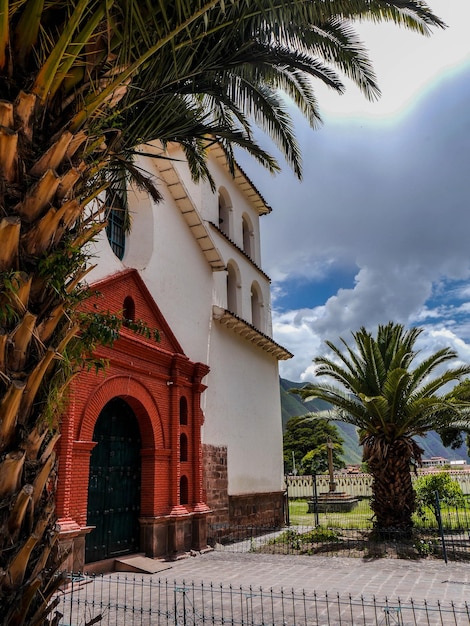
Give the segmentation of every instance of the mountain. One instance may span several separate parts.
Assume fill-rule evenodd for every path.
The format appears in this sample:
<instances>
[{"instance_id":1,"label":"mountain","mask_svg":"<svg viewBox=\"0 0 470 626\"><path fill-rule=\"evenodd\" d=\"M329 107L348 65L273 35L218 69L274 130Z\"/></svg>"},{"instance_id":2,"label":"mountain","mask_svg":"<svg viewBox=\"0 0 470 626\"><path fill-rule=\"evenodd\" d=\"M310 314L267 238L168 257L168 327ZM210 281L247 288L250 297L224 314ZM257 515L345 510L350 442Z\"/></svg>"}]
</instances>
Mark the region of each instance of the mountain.
<instances>
[{"instance_id":1,"label":"mountain","mask_svg":"<svg viewBox=\"0 0 470 626\"><path fill-rule=\"evenodd\" d=\"M311 411L315 412L332 408L329 404L321 400L314 400L304 403L298 395L289 393L290 389L302 388L305 383L294 382L281 378L280 383L282 419L283 432L288 420L292 417L302 415ZM454 450L444 447L437 432L431 431L424 437L417 437L415 441L424 449L423 458L428 458L438 456L453 460L464 459L470 462L465 443L461 448ZM362 459L362 451L359 445L356 429L352 425L334 421L344 441L343 446L344 453L343 458L346 464L359 464Z\"/></svg>"}]
</instances>

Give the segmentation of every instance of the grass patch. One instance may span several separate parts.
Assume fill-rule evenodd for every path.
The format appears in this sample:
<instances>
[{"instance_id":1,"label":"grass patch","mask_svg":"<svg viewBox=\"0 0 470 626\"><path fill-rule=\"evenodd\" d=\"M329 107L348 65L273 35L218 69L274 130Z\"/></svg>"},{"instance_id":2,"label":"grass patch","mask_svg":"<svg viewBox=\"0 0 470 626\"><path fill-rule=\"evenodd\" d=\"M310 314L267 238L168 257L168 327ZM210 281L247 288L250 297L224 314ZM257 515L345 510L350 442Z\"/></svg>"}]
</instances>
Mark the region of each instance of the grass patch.
<instances>
[{"instance_id":1,"label":"grass patch","mask_svg":"<svg viewBox=\"0 0 470 626\"><path fill-rule=\"evenodd\" d=\"M338 512L318 513L318 519L319 525L328 528L365 530L373 528L373 513L370 507L369 499L360 499L356 508L349 512L342 513ZM454 509L443 508L441 512L442 522L445 529L450 530L459 530L465 528L470 528L470 507L468 501L464 506ZM313 526L315 522L315 517L313 513L308 513L308 500L289 500L289 506L290 524L294 526ZM424 518L414 514L413 520L415 529L437 529L437 522L431 512L427 512Z\"/></svg>"},{"instance_id":2,"label":"grass patch","mask_svg":"<svg viewBox=\"0 0 470 626\"><path fill-rule=\"evenodd\" d=\"M442 508L441 513L442 524L445 529L450 530L470 529L470 509L467 501L465 506L454 509ZM437 522L433 514L427 510L423 516L414 515L413 519L415 527L425 529L430 528L432 529L437 528Z\"/></svg>"},{"instance_id":3,"label":"grass patch","mask_svg":"<svg viewBox=\"0 0 470 626\"><path fill-rule=\"evenodd\" d=\"M372 522L372 512L370 508L368 499L359 500L357 507L353 510L347 513L331 512L318 514L319 520L319 525L328 528L339 528L346 529L350 528L357 529L371 529L373 525ZM293 500L289 502L289 512L291 525L304 526L310 526L314 525L314 513L308 513L308 502L305 500Z\"/></svg>"},{"instance_id":4,"label":"grass patch","mask_svg":"<svg viewBox=\"0 0 470 626\"><path fill-rule=\"evenodd\" d=\"M326 545L337 544L341 542L339 534L334 530L319 526L311 530L300 532L295 528L290 528L268 542L260 551L267 551L272 552L271 548L275 547L275 552L294 554L313 554L319 551Z\"/></svg>"}]
</instances>

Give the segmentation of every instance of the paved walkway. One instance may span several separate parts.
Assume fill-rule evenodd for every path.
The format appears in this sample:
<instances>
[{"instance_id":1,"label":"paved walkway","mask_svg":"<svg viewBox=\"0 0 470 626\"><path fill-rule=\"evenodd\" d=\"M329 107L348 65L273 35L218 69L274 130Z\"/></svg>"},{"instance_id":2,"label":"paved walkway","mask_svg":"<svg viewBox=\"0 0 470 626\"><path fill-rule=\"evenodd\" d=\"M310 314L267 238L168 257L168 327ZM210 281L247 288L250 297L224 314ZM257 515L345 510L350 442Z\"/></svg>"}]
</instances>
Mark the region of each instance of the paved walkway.
<instances>
[{"instance_id":1,"label":"paved walkway","mask_svg":"<svg viewBox=\"0 0 470 626\"><path fill-rule=\"evenodd\" d=\"M226 624L239 626L470 626L470 564L432 560L365 559L338 557L277 555L216 551L172 562L154 561L157 571L151 575L116 573L90 579L79 578L66 587L58 609L63 615L61 626L75 626L94 616L101 615L108 626L205 626L222 626Z\"/></svg>"},{"instance_id":2,"label":"paved walkway","mask_svg":"<svg viewBox=\"0 0 470 626\"><path fill-rule=\"evenodd\" d=\"M202 582L236 586L263 588L305 590L311 592L346 595L369 600L374 596L379 600L400 598L404 603L412 599L416 602L453 602L459 604L470 601L470 563L450 562L446 565L443 561L427 559L418 560L382 559L366 560L359 558L246 554L215 551L171 563L169 569L162 571L157 575L170 581Z\"/></svg>"}]
</instances>

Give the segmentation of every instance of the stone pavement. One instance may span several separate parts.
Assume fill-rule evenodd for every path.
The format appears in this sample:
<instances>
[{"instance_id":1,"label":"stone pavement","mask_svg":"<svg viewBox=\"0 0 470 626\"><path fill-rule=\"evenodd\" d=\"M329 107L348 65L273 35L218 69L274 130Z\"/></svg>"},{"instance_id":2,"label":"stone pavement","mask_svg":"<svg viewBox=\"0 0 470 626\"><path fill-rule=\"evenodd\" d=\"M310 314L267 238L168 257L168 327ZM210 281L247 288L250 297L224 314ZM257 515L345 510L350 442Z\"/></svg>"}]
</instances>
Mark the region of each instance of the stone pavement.
<instances>
[{"instance_id":1,"label":"stone pavement","mask_svg":"<svg viewBox=\"0 0 470 626\"><path fill-rule=\"evenodd\" d=\"M416 602L453 602L460 605L470 601L470 563L450 562L446 565L443 561L428 559L417 560L383 559L366 560L361 558L276 555L215 551L169 563L170 567L158 575L171 581L201 582L228 585L278 590L282 588L302 591L346 595L356 598L364 597L368 601L374 597L381 600L400 598L404 603L412 599Z\"/></svg>"},{"instance_id":2,"label":"stone pavement","mask_svg":"<svg viewBox=\"0 0 470 626\"><path fill-rule=\"evenodd\" d=\"M77 626L100 614L108 626L223 626L227 624L236 626L470 626L470 564L432 560L367 559L340 557L277 555L223 551L215 551L172 562L157 560L152 574L137 574L118 572L96 577L79 577L64 588L58 609L62 615L61 626Z\"/></svg>"}]
</instances>

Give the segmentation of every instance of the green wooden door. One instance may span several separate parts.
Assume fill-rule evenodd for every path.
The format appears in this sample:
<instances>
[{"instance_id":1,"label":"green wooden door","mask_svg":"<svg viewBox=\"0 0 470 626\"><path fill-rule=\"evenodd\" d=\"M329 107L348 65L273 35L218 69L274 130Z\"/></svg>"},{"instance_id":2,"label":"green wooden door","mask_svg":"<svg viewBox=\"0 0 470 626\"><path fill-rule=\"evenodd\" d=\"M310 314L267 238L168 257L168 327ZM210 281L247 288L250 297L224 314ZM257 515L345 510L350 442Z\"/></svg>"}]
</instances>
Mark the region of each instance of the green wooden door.
<instances>
[{"instance_id":1,"label":"green wooden door","mask_svg":"<svg viewBox=\"0 0 470 626\"><path fill-rule=\"evenodd\" d=\"M137 419L128 404L119 398L115 398L104 407L96 423L93 438L97 443L91 454L88 499L87 524L96 527L86 538L86 563L139 551L139 523L141 475L140 450L141 446L140 433Z\"/></svg>"}]
</instances>

